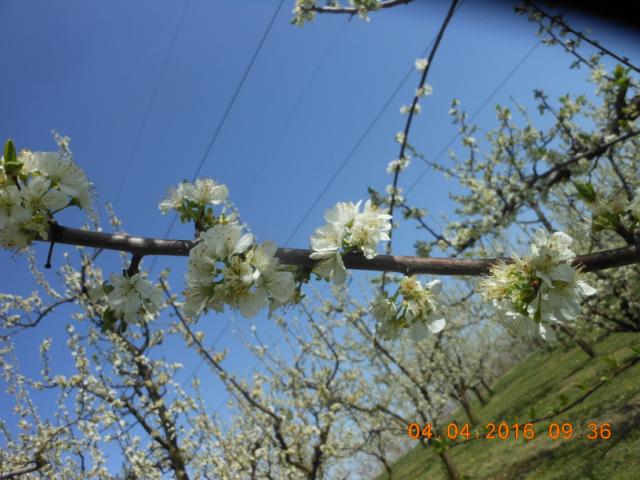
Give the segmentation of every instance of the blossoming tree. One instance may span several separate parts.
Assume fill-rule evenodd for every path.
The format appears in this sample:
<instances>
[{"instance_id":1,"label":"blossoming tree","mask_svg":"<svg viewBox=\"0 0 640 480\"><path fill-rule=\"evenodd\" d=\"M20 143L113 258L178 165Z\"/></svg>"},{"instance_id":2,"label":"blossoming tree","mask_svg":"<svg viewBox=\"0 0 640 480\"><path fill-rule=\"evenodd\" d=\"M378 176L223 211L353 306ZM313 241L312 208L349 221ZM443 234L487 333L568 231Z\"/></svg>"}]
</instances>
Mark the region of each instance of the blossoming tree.
<instances>
[{"instance_id":1,"label":"blossoming tree","mask_svg":"<svg viewBox=\"0 0 640 480\"><path fill-rule=\"evenodd\" d=\"M401 108L406 128L395 136L401 153L387 165L392 181L384 193L371 189L367 201L343 201L325 212L325 223L310 235L310 249L285 249L269 241L258 243L231 204L229 188L207 177L181 183L159 202L159 210L194 226L193 240L154 239L101 231L93 211L91 182L72 156L67 138L56 135L58 152L34 152L6 142L0 165L0 247L30 256L32 273L41 290L27 296L0 294L3 374L19 418L16 430L0 422L4 442L0 462L0 479L35 474L58 478L113 478L105 466L107 447L117 446L122 457L124 478L135 478L347 478L359 458L374 458L390 473L390 449L403 446L399 432L414 419L438 427L452 397L463 406L472 423L477 423L466 396L491 394L487 378L505 369L497 362L479 363L498 342L503 349L561 338L578 342L590 356L587 338L592 331L640 331L640 305L637 300L640 227L640 180L638 176L640 96L635 66L566 25L563 20L527 3L520 10L538 24L545 43L561 45L586 70L596 87L597 101L566 94L555 104L541 91L534 95L540 113L552 117L548 129L536 129L524 108L497 106L497 127L487 133L484 155L468 117L455 99L449 112L461 135L466 155L438 163L428 159L408 142L412 120L432 90L425 80L458 2L453 1L429 56L415 61L420 78L412 103ZM216 313L231 309L250 319L266 308L294 353L288 357L272 352L257 332L245 344L261 362L261 371L246 381L224 366L225 353L206 347L197 325ZM54 372L48 338L40 342L41 377L26 377L17 366L12 338L35 327L60 308L73 304L77 309L69 326L67 347L76 371L71 375ZM458 206L455 217L439 232L425 210L411 204L401 188L401 175L417 157L435 173L457 180L465 192L453 197ZM215 416L202 395L198 377L188 387L175 380L181 364L163 359L161 344L175 337L197 353L231 393L228 419ZM296 0L293 22L300 25L320 14L367 14L411 2L371 0L321 6L312 0ZM188 270L180 296L171 289L167 272L152 280L141 268L142 258L159 255L188 256ZM47 268L51 268L54 244L76 246L57 269L62 286L51 285L41 273L29 247L35 241L50 242ZM414 221L425 237L416 241L416 256L391 256L394 227ZM365 292L369 299L364 305L348 293L348 269L379 271L381 277ZM74 206L89 212L89 222L80 229L56 223L56 214ZM435 445L449 478L461 478L446 443L426 438L424 444ZM121 271L104 272L95 262L110 250L128 255ZM309 296L310 280L330 281L336 292L334 301ZM53 395L54 414L43 417L34 400L41 390ZM589 59L580 51L581 41L598 47ZM425 274L463 277L456 281L423 278ZM607 71L604 56L620 63ZM515 336L506 338L491 319ZM170 318L167 327L157 325L161 315ZM116 230L120 223L112 213L111 224Z\"/></svg>"}]
</instances>

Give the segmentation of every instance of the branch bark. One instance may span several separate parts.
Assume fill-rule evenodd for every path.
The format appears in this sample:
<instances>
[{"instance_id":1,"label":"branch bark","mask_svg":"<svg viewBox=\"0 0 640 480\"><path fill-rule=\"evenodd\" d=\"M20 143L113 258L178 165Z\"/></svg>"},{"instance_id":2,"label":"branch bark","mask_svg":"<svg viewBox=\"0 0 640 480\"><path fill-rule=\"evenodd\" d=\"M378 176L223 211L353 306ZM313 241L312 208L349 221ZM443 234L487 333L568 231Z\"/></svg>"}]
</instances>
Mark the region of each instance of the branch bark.
<instances>
[{"instance_id":1,"label":"branch bark","mask_svg":"<svg viewBox=\"0 0 640 480\"><path fill-rule=\"evenodd\" d=\"M335 14L347 14L354 15L359 13L358 9L353 7L335 7L327 6L323 7L319 6L313 6L307 8L303 7L302 10L309 11L324 14L324 13ZM399 5L411 3L414 0L389 0L387 1L383 1L376 10L391 8Z\"/></svg>"},{"instance_id":2,"label":"branch bark","mask_svg":"<svg viewBox=\"0 0 640 480\"><path fill-rule=\"evenodd\" d=\"M510 263L511 259L507 257L480 259L442 258L407 256L379 255L370 260L358 253L348 253L343 256L343 261L347 269L402 273L406 275L419 274L477 276L488 274L491 266L500 261ZM90 231L57 225L57 243L71 245L127 252L141 257L149 255L172 256L188 256L196 242L189 240L157 239ZM616 249L578 256L574 259L573 264L588 272L640 263L640 246L633 245ZM285 264L310 269L317 263L309 257L311 250L302 249L280 248L275 255Z\"/></svg>"}]
</instances>

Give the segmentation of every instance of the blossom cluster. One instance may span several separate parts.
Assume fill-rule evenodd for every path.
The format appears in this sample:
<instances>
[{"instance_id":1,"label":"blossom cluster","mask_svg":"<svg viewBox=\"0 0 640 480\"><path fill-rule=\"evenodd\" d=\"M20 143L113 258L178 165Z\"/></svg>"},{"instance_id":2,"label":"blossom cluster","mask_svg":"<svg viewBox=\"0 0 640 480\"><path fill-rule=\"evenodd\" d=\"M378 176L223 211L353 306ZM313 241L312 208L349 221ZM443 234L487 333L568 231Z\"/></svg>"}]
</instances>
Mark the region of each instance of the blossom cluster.
<instances>
[{"instance_id":1,"label":"blossom cluster","mask_svg":"<svg viewBox=\"0 0 640 480\"><path fill-rule=\"evenodd\" d=\"M363 211L359 211L362 201L356 203L348 202L340 202L334 207L326 211L324 217L327 223L316 230L310 240L312 252L310 257L318 262L313 270L320 278L333 279L334 284L343 284L346 279L346 271L341 254L359 250L368 259L374 258L377 253L377 244L381 241L388 241L390 237L388 233L391 229L391 215L382 212L379 207L368 200L364 206Z\"/></svg>"},{"instance_id":2,"label":"blossom cluster","mask_svg":"<svg viewBox=\"0 0 640 480\"><path fill-rule=\"evenodd\" d=\"M103 328L107 331L118 320L122 321L122 326L133 323L140 324L148 322L162 308L163 298L161 289L150 282L140 272L130 276L126 274L121 275L111 274L111 283L107 282L90 290L89 295L92 300L106 300L107 308L102 312Z\"/></svg>"},{"instance_id":3,"label":"blossom cluster","mask_svg":"<svg viewBox=\"0 0 640 480\"><path fill-rule=\"evenodd\" d=\"M257 246L251 233L243 233L241 225L234 223L216 225L204 232L200 237L200 241L190 252L188 272L186 278L185 302L183 306L184 312L192 318L209 309L222 312L225 304L239 311L246 318L253 317L268 304L271 310L290 302L295 296L295 283L293 273L283 269L276 256L277 246L269 240Z\"/></svg>"},{"instance_id":4,"label":"blossom cluster","mask_svg":"<svg viewBox=\"0 0 640 480\"><path fill-rule=\"evenodd\" d=\"M536 232L531 248L531 254L522 258L514 255L512 263L500 262L492 267L490 276L481 281L480 288L484 297L492 301L501 314L506 326L516 335L527 336L538 334L545 340L555 340L555 334L552 326L573 320L580 311L580 298L595 294L596 290L581 279L581 274L571 263L575 256L570 247L573 241L571 237L561 232L556 232L549 236L541 229Z\"/></svg>"},{"instance_id":5,"label":"blossom cluster","mask_svg":"<svg viewBox=\"0 0 640 480\"><path fill-rule=\"evenodd\" d=\"M159 209L164 215L174 209L179 214L182 222L194 221L198 230L205 230L216 223L216 218L210 205L216 206L224 203L228 196L228 189L225 185L217 183L215 180L208 178L197 178L194 183L186 181L181 182L177 188L170 190L168 196L159 203ZM234 219L227 219L228 222Z\"/></svg>"},{"instance_id":6,"label":"blossom cluster","mask_svg":"<svg viewBox=\"0 0 640 480\"><path fill-rule=\"evenodd\" d=\"M90 184L85 173L73 161L70 156L56 152L33 152L25 150L17 153L10 139L6 144L4 154L0 160L0 246L9 249L24 249L36 238L47 239L50 226L54 214L72 205L85 209L90 207Z\"/></svg>"},{"instance_id":7,"label":"blossom cluster","mask_svg":"<svg viewBox=\"0 0 640 480\"><path fill-rule=\"evenodd\" d=\"M438 279L424 285L414 276L407 276L402 279L396 293L390 298L384 293L378 294L370 305L370 309L374 317L378 322L378 334L385 339L396 339L403 330L407 330L412 338L417 341L423 340L431 334L440 332L445 326L446 322L438 312L438 307L435 299L441 290L442 285ZM402 298L398 304L398 297Z\"/></svg>"}]
</instances>

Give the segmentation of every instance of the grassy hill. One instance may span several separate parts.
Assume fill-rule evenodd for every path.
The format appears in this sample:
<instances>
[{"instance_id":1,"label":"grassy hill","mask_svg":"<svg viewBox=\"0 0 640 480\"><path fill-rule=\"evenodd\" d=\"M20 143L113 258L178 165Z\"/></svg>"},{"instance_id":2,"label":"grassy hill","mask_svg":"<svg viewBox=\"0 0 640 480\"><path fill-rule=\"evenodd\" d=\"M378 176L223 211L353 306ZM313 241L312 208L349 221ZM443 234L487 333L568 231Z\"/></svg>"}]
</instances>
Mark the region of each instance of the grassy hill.
<instances>
[{"instance_id":1,"label":"grassy hill","mask_svg":"<svg viewBox=\"0 0 640 480\"><path fill-rule=\"evenodd\" d=\"M618 333L609 336L594 345L598 357L591 359L579 348L565 351L561 348L551 353L539 351L531 355L497 381L487 405L472 403L483 425L489 422L524 423L530 419L543 417L579 402L553 419L535 424L536 438L528 441L511 437L505 440L480 438L452 448L450 452L461 474L467 479L579 479L640 480L640 362L634 361L640 353L640 334ZM418 446L396 461L393 467L393 479L448 479L446 472L432 446L426 448ZM582 438L563 439L561 435L556 441L548 437L548 428L551 422L572 422L575 432L578 425L586 425L590 422L610 422L612 433L611 439L587 440L583 431ZM460 411L453 420L460 424L469 421ZM582 400L584 396L601 382L602 386ZM379 477L380 480L389 478L386 474Z\"/></svg>"}]
</instances>

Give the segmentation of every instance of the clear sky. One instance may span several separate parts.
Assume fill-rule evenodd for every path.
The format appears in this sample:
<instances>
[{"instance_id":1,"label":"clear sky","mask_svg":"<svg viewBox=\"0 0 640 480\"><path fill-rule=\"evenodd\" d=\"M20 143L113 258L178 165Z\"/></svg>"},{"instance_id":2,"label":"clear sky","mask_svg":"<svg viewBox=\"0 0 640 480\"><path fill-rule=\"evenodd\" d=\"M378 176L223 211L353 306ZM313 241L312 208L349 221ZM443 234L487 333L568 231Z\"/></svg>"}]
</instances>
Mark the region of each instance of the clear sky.
<instances>
[{"instance_id":1,"label":"clear sky","mask_svg":"<svg viewBox=\"0 0 640 480\"><path fill-rule=\"evenodd\" d=\"M279 0L162 0L91 2L84 1L6 0L0 3L2 23L0 94L0 137L12 137L19 149L55 150L51 129L70 137L75 159L86 170L98 195L95 203L114 202L124 229L139 236L162 237L172 219L159 213L157 205L168 187L191 178L276 8ZM372 15L370 22L338 16L323 16L301 29L288 24L293 0L286 0L200 173L227 184L243 218L261 240L271 239L282 246L394 90L433 39L448 8L448 2L420 1ZM557 47L540 46L527 56L536 43L535 26L513 13L508 2L489 3L465 0L453 18L427 79L435 94L422 100L422 113L413 124L410 141L432 159L456 134L447 113L454 96L472 114L519 63L523 62L476 119L485 131L495 126L493 104L514 98L530 106L533 88L542 88L553 98L569 91L591 92L592 86L583 82L586 72L568 69L573 59ZM393 135L405 125L398 108L410 102L420 76L414 71L287 246L307 248L311 231L322 223L322 212L338 201L365 199L368 185L382 190L391 178L385 173L387 163L399 154ZM64 325L72 321L66 309L46 320L39 328L18 337L17 344L26 372L38 372L39 364L28 361L38 340L51 335L62 369L70 367L64 352ZM613 50L639 61L639 39L623 29L574 15L576 28L590 26L599 40ZM451 210L448 195L453 185L429 173L409 196L411 202L434 213ZM35 288L23 258L0 252L0 292L26 294ZM236 326L227 330L217 346L231 348L229 367L246 373L254 363L241 348L233 328L247 330L251 322L238 317ZM203 317L199 325L211 342L234 316L228 313ZM411 255L417 231L411 225L396 235L395 253ZM159 258L155 271L169 266L173 272L172 283L178 291L186 259ZM185 379L199 361L176 345L168 345L167 357L183 357ZM216 408L226 398L217 381L205 386ZM405 188L424 169L417 159L400 179ZM254 321L264 338L278 331L268 320L260 317ZM116 252L102 255L106 271L120 270ZM171 237L189 238L192 228L176 225ZM68 214L60 223L78 226L83 217ZM46 245L35 246L40 265L45 263ZM0 411L5 412L11 404L4 394L0 396ZM74 249L58 245L55 259L62 262L62 252Z\"/></svg>"}]
</instances>

